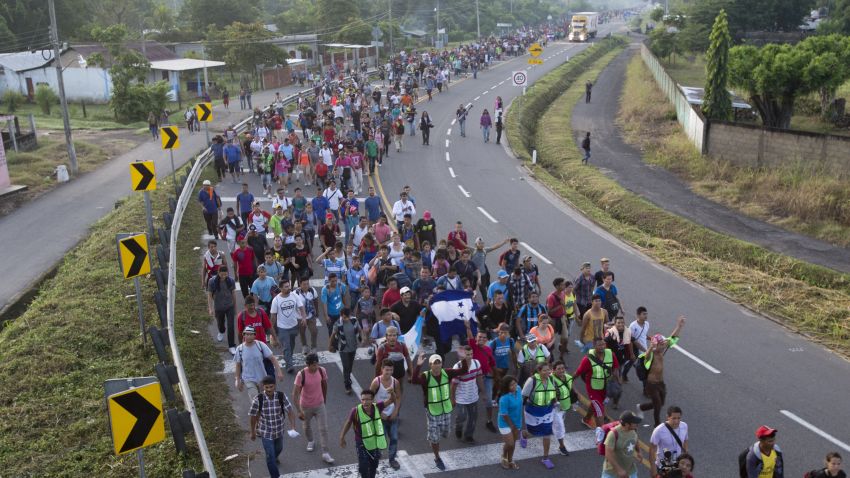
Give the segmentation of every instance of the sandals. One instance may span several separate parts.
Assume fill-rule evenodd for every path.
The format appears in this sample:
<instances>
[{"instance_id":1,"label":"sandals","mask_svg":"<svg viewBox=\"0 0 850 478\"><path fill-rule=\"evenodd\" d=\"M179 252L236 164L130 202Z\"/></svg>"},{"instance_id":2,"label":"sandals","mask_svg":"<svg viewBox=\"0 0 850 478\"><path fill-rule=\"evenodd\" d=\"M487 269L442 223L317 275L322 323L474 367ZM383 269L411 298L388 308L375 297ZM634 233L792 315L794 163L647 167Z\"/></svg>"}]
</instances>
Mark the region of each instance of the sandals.
<instances>
[{"instance_id":1,"label":"sandals","mask_svg":"<svg viewBox=\"0 0 850 478\"><path fill-rule=\"evenodd\" d=\"M518 470L519 468L518 464L514 462L510 462L508 463L511 469Z\"/></svg>"},{"instance_id":2,"label":"sandals","mask_svg":"<svg viewBox=\"0 0 850 478\"><path fill-rule=\"evenodd\" d=\"M549 458L545 458L541 460L541 463L548 469L552 469L554 468L554 464L552 462Z\"/></svg>"},{"instance_id":3,"label":"sandals","mask_svg":"<svg viewBox=\"0 0 850 478\"><path fill-rule=\"evenodd\" d=\"M511 469L510 463L507 459L507 458L502 457L501 462L501 467L506 470Z\"/></svg>"}]
</instances>

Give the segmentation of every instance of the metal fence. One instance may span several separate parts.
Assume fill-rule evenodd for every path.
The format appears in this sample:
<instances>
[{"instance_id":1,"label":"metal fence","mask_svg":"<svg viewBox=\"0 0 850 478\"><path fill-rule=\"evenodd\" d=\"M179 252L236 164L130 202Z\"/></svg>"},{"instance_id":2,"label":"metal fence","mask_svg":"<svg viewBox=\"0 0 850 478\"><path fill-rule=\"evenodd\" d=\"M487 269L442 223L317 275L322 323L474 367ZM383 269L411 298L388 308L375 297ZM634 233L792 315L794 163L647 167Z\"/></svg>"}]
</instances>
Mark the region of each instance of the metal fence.
<instances>
[{"instance_id":1,"label":"metal fence","mask_svg":"<svg viewBox=\"0 0 850 478\"><path fill-rule=\"evenodd\" d=\"M651 72L659 87L664 93L675 108L677 119L684 129L687 136L701 154L706 154L706 141L707 121L699 110L689 103L676 82L666 71L658 59L645 44L641 44L641 56L644 62Z\"/></svg>"},{"instance_id":2,"label":"metal fence","mask_svg":"<svg viewBox=\"0 0 850 478\"><path fill-rule=\"evenodd\" d=\"M176 293L177 245L183 216L188 206L194 199L195 188L204 170L214 159L210 148L206 148L196 158L183 184L177 201L169 239L169 249L166 314L169 339L174 364L177 370L179 385L185 408L189 413L205 470L209 473L210 478L216 478L215 469L196 410L188 380L180 355L174 326L175 320L174 312ZM314 97L312 89L307 89L283 99L284 107L305 98L310 99ZM241 133L250 127L253 118L249 117L235 125L236 133ZM377 72L371 71L366 74L367 80Z\"/></svg>"}]
</instances>

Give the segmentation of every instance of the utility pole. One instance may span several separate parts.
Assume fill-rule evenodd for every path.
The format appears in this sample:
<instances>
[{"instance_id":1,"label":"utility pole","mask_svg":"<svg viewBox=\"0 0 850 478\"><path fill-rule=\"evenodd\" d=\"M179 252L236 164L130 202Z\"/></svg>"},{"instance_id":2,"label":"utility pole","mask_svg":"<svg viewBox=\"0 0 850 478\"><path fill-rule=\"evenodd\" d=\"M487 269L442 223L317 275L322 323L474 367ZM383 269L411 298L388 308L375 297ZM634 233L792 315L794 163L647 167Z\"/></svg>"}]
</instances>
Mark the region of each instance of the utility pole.
<instances>
[{"instance_id":1,"label":"utility pole","mask_svg":"<svg viewBox=\"0 0 850 478\"><path fill-rule=\"evenodd\" d=\"M477 37L480 43L481 36L480 29L480 27L479 3L478 0L475 1L476 13Z\"/></svg>"},{"instance_id":2,"label":"utility pole","mask_svg":"<svg viewBox=\"0 0 850 478\"><path fill-rule=\"evenodd\" d=\"M49 13L51 24L51 41L53 45L53 49L55 64L57 71L57 79L65 133L66 145L70 163L71 174L75 176L78 172L78 167L76 154L71 134L70 122L69 118L67 101L65 95L63 76L63 70L60 58L61 53L56 18L54 0L48 0Z\"/></svg>"},{"instance_id":3,"label":"utility pole","mask_svg":"<svg viewBox=\"0 0 850 478\"><path fill-rule=\"evenodd\" d=\"M436 26L435 48L438 48L438 39L440 39L440 23L439 18L440 0L436 0L435 14Z\"/></svg>"},{"instance_id":4,"label":"utility pole","mask_svg":"<svg viewBox=\"0 0 850 478\"><path fill-rule=\"evenodd\" d=\"M394 55L395 51L393 42L394 30L392 16L392 0L388 0L389 20L390 38L390 42L389 40L390 45L389 50L388 57Z\"/></svg>"},{"instance_id":5,"label":"utility pole","mask_svg":"<svg viewBox=\"0 0 850 478\"><path fill-rule=\"evenodd\" d=\"M209 87L208 77L207 73L206 56L206 45L202 43L202 51L203 65L204 87L204 91L208 93Z\"/></svg>"}]
</instances>

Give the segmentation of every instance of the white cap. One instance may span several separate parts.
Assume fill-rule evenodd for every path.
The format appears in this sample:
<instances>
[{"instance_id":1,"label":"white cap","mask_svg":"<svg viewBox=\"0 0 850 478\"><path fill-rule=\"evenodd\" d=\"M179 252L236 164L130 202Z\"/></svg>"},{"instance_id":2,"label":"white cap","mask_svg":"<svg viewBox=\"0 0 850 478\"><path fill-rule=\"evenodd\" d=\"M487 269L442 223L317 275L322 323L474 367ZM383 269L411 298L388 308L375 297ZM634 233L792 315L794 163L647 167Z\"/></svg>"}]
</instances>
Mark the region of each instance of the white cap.
<instances>
[{"instance_id":1,"label":"white cap","mask_svg":"<svg viewBox=\"0 0 850 478\"><path fill-rule=\"evenodd\" d=\"M442 363L442 359L440 355L436 354L432 354L429 358L429 364L432 364L438 361Z\"/></svg>"},{"instance_id":2,"label":"white cap","mask_svg":"<svg viewBox=\"0 0 850 478\"><path fill-rule=\"evenodd\" d=\"M210 186L211 184L210 180L204 180L202 184L202 185L206 186Z\"/></svg>"},{"instance_id":3,"label":"white cap","mask_svg":"<svg viewBox=\"0 0 850 478\"><path fill-rule=\"evenodd\" d=\"M405 286L400 289L400 294L403 294L408 293L412 290L409 287Z\"/></svg>"}]
</instances>

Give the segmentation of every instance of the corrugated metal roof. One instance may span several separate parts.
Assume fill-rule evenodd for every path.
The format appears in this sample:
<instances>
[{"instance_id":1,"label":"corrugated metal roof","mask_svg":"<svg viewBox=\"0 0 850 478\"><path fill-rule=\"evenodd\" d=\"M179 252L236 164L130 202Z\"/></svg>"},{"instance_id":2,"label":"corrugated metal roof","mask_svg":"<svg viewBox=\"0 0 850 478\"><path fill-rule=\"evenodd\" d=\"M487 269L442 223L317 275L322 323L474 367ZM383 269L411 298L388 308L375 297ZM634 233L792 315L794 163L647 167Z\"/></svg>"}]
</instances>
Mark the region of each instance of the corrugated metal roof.
<instances>
[{"instance_id":1,"label":"corrugated metal roof","mask_svg":"<svg viewBox=\"0 0 850 478\"><path fill-rule=\"evenodd\" d=\"M151 62L158 61L180 59L178 55L163 45L155 41L146 41L146 58ZM86 58L95 53L101 53L108 61L109 55L107 48L100 44L86 44L84 45L75 45L71 48ZM142 53L142 41L131 41L125 44L126 48Z\"/></svg>"},{"instance_id":2,"label":"corrugated metal roof","mask_svg":"<svg viewBox=\"0 0 850 478\"><path fill-rule=\"evenodd\" d=\"M150 64L152 69L171 71L182 71L202 69L205 65L208 68L223 66L227 63L224 62L208 60L204 60L185 58L171 60L153 61Z\"/></svg>"},{"instance_id":3,"label":"corrugated metal roof","mask_svg":"<svg viewBox=\"0 0 850 478\"><path fill-rule=\"evenodd\" d=\"M39 50L41 51L31 52L27 51L23 52L9 53L0 54L0 65L16 72L21 72L43 67L51 62L53 58L53 54L52 50Z\"/></svg>"}]
</instances>

